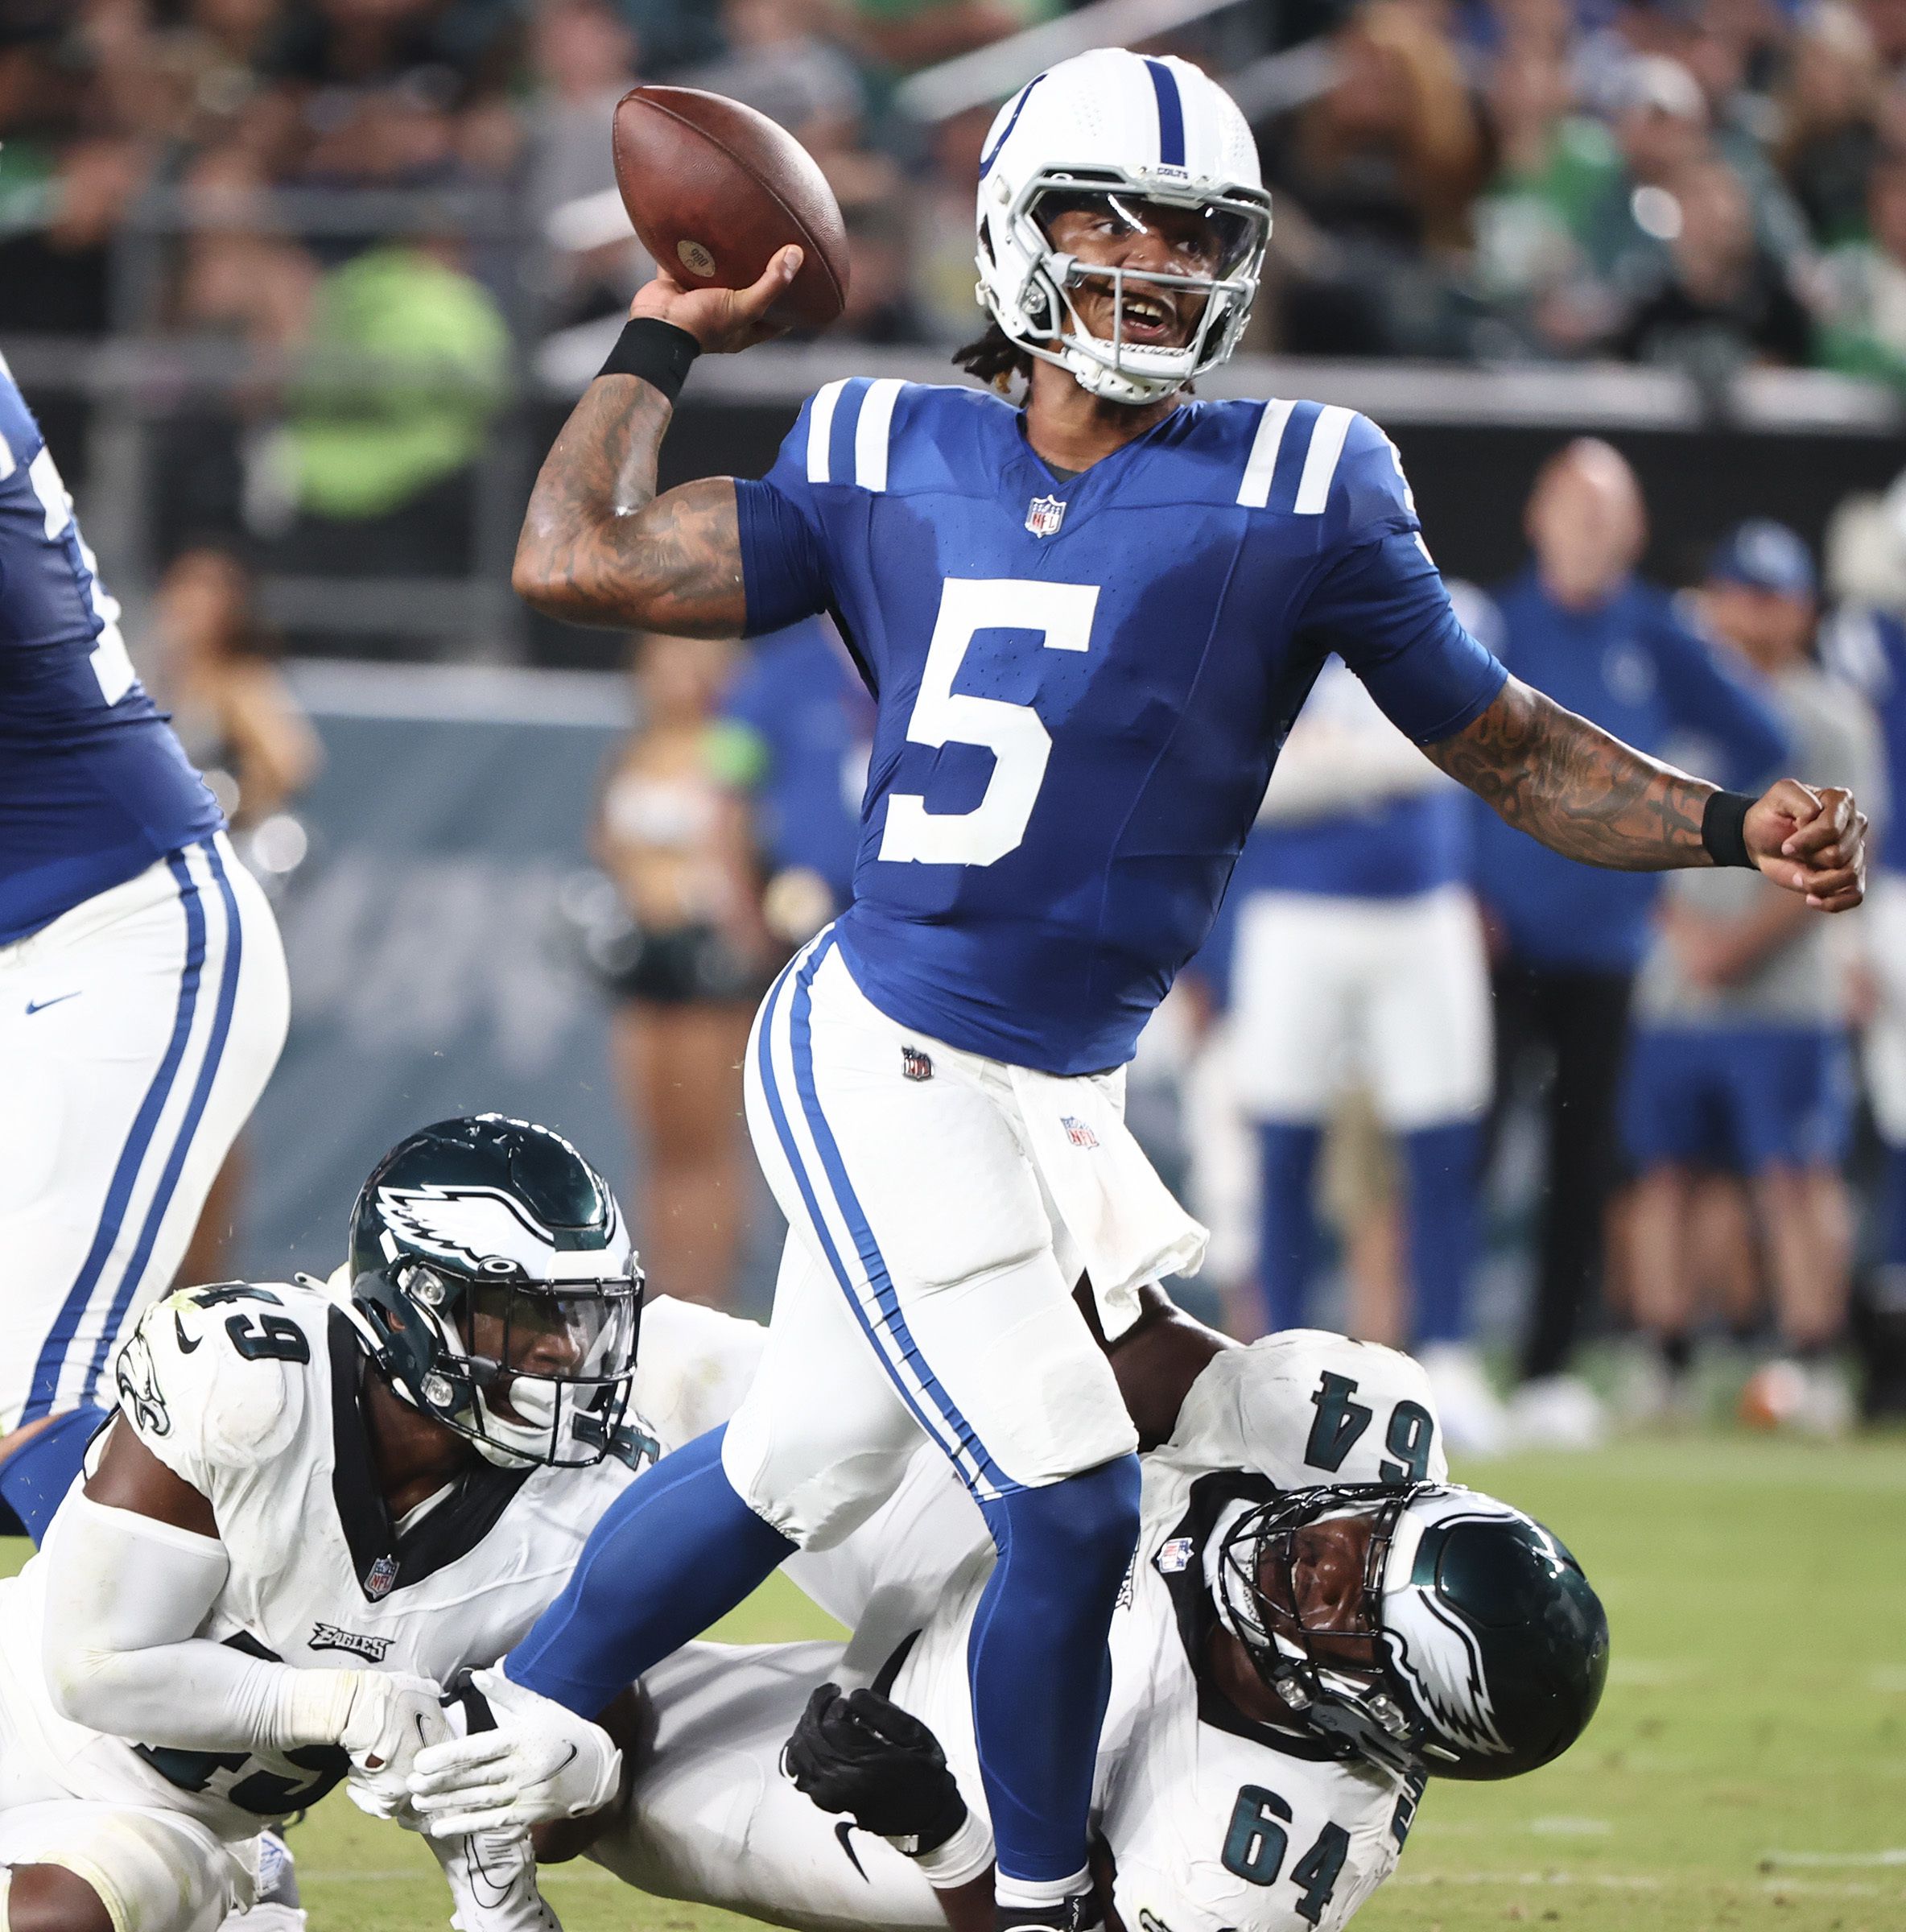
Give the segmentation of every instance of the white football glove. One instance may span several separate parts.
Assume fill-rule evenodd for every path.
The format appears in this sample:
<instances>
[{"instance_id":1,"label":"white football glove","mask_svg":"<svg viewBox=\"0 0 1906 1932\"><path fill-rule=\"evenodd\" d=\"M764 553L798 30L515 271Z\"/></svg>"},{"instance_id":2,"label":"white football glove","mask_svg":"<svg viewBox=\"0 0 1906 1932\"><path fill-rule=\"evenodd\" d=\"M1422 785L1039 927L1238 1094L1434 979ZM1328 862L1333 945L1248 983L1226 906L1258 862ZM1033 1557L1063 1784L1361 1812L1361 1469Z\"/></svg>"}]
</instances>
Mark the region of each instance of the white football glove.
<instances>
[{"instance_id":1,"label":"white football glove","mask_svg":"<svg viewBox=\"0 0 1906 1932\"><path fill-rule=\"evenodd\" d=\"M430 1678L402 1674L364 1671L350 1673L355 1679L349 1708L337 1741L351 1758L350 1795L358 1807L377 1817L394 1817L408 1802L408 1777L418 1752L451 1736L443 1707L439 1687Z\"/></svg>"},{"instance_id":2,"label":"white football glove","mask_svg":"<svg viewBox=\"0 0 1906 1932\"><path fill-rule=\"evenodd\" d=\"M475 1673L472 1682L490 1704L497 1728L434 1744L417 1753L408 1782L410 1803L431 1836L445 1838L509 1827L522 1827L595 1811L615 1797L621 1777L621 1751L602 1728L554 1702L509 1681L499 1666Z\"/></svg>"}]
</instances>

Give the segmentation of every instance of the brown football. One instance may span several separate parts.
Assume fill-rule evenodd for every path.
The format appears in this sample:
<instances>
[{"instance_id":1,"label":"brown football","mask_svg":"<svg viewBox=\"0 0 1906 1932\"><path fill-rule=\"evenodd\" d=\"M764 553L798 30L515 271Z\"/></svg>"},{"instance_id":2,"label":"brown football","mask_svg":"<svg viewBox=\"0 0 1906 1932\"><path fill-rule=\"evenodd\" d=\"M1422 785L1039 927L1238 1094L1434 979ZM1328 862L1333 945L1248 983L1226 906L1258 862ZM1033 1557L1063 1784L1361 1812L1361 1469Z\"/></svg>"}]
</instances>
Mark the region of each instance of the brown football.
<instances>
[{"instance_id":1,"label":"brown football","mask_svg":"<svg viewBox=\"0 0 1906 1932\"><path fill-rule=\"evenodd\" d=\"M848 252L844 225L836 200L819 165L798 141L765 115L736 101L700 89L646 85L633 89L619 101L613 116L613 163L621 198L637 235L650 254L683 287L746 287L757 279L779 248L794 242L804 250L803 264L769 317L777 324L810 329L823 328L842 314L848 280Z\"/></svg>"}]
</instances>

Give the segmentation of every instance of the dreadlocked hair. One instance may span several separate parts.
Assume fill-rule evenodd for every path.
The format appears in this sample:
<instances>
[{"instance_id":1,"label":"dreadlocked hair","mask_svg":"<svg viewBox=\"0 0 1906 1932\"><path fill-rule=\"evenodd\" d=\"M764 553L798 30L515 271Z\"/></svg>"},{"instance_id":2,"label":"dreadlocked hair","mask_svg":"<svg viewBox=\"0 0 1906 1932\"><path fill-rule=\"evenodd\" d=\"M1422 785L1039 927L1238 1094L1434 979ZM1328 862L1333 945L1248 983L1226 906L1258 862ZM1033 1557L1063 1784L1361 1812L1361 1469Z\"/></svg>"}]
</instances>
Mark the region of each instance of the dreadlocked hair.
<instances>
[{"instance_id":1,"label":"dreadlocked hair","mask_svg":"<svg viewBox=\"0 0 1906 1932\"><path fill-rule=\"evenodd\" d=\"M1016 382L1030 381L1033 359L1024 348L1013 341L996 320L991 320L981 336L953 353L952 362L976 379L1009 395Z\"/></svg>"}]
</instances>

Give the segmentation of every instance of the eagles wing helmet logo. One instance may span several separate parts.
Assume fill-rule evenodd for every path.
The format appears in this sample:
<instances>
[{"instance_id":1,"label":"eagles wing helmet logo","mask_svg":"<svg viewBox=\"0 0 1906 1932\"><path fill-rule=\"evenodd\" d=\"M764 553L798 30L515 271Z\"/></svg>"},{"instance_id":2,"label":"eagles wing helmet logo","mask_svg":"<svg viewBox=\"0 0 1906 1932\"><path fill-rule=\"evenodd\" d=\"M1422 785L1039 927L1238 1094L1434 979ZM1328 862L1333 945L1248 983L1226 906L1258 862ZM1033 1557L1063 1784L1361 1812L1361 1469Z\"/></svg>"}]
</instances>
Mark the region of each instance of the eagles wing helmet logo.
<instances>
[{"instance_id":1,"label":"eagles wing helmet logo","mask_svg":"<svg viewBox=\"0 0 1906 1932\"><path fill-rule=\"evenodd\" d=\"M1042 539L1055 535L1061 526L1067 503L1054 497L1036 497L1029 502L1025 527L1032 534Z\"/></svg>"},{"instance_id":2,"label":"eagles wing helmet logo","mask_svg":"<svg viewBox=\"0 0 1906 1932\"><path fill-rule=\"evenodd\" d=\"M1386 1592L1384 1609L1384 1634L1392 1662L1426 1718L1438 1730L1467 1750L1505 1754L1510 1748L1500 1734L1474 1634L1428 1590L1410 1588ZM1477 1512L1442 1518L1438 1528L1464 1520L1492 1521L1498 1518Z\"/></svg>"},{"instance_id":3,"label":"eagles wing helmet logo","mask_svg":"<svg viewBox=\"0 0 1906 1932\"><path fill-rule=\"evenodd\" d=\"M621 1251L620 1210L610 1195L611 1224L605 1249L572 1253L558 1251L555 1232L538 1222L512 1195L487 1186L429 1185L379 1187L378 1205L388 1224L421 1252L475 1270L490 1261L514 1263L534 1278L559 1279L569 1274L578 1279L598 1278L604 1272L605 1251L619 1261Z\"/></svg>"}]
</instances>

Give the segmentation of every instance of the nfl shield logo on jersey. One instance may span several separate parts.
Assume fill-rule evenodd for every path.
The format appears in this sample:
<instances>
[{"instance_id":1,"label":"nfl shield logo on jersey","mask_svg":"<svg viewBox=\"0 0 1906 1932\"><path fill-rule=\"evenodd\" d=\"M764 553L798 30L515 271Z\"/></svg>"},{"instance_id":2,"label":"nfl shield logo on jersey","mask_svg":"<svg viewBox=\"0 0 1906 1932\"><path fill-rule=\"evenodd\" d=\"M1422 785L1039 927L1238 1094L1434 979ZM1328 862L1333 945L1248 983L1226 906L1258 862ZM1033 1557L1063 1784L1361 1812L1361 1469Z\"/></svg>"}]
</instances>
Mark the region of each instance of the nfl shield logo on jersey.
<instances>
[{"instance_id":1,"label":"nfl shield logo on jersey","mask_svg":"<svg viewBox=\"0 0 1906 1932\"><path fill-rule=\"evenodd\" d=\"M367 1596L378 1600L388 1595L397 1582L398 1566L394 1558L388 1554L377 1557L364 1577L364 1587Z\"/></svg>"},{"instance_id":2,"label":"nfl shield logo on jersey","mask_svg":"<svg viewBox=\"0 0 1906 1932\"><path fill-rule=\"evenodd\" d=\"M932 1078L934 1070L930 1056L909 1043L901 1047L902 1070L904 1077L911 1081L923 1082Z\"/></svg>"},{"instance_id":3,"label":"nfl shield logo on jersey","mask_svg":"<svg viewBox=\"0 0 1906 1932\"><path fill-rule=\"evenodd\" d=\"M1057 533L1061 526L1066 506L1065 502L1053 497L1038 497L1030 501L1025 522L1025 528L1037 537L1045 538Z\"/></svg>"},{"instance_id":4,"label":"nfl shield logo on jersey","mask_svg":"<svg viewBox=\"0 0 1906 1932\"><path fill-rule=\"evenodd\" d=\"M1069 1142L1074 1146L1087 1150L1097 1148L1099 1144L1097 1136L1091 1126L1074 1117L1061 1116L1061 1123L1066 1132Z\"/></svg>"}]
</instances>

